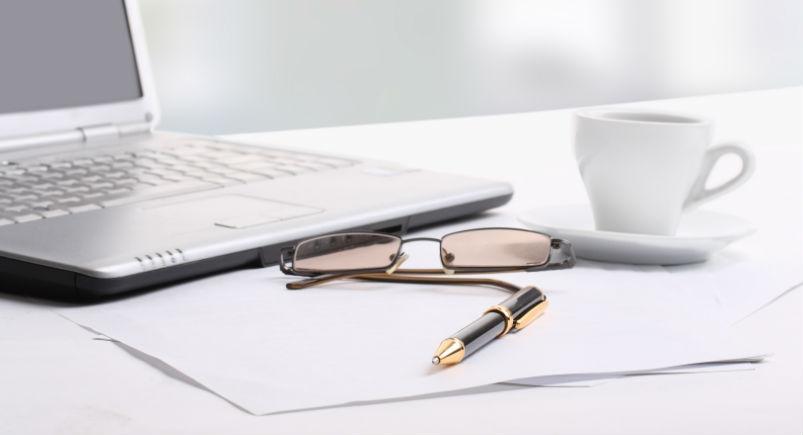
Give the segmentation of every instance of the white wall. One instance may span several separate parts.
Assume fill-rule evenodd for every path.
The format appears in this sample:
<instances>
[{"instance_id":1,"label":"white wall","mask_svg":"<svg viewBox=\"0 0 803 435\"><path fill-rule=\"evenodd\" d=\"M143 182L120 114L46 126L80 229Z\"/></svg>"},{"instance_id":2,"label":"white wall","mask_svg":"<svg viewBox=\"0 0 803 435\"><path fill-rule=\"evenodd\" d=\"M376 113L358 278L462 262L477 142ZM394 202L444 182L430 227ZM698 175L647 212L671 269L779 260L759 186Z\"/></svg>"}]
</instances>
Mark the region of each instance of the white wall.
<instances>
[{"instance_id":1,"label":"white wall","mask_svg":"<svg viewBox=\"0 0 803 435\"><path fill-rule=\"evenodd\" d=\"M524 111L776 87L803 84L803 0L271 0L140 0L163 111L163 129L216 133L284 129Z\"/></svg>"}]
</instances>

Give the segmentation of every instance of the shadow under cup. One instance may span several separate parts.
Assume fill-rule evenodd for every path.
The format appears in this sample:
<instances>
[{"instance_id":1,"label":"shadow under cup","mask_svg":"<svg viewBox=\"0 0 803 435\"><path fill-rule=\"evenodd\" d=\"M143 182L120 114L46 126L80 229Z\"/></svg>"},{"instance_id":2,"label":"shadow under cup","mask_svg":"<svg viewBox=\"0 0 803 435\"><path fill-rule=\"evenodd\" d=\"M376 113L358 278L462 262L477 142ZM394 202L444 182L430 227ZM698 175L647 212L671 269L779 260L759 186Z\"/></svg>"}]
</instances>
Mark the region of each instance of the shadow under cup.
<instances>
[{"instance_id":1,"label":"shadow under cup","mask_svg":"<svg viewBox=\"0 0 803 435\"><path fill-rule=\"evenodd\" d=\"M609 110L578 111L576 118L575 155L591 204L597 230L674 236L692 188L700 176L705 155L712 136L712 126L709 121L691 116L656 112Z\"/></svg>"}]
</instances>

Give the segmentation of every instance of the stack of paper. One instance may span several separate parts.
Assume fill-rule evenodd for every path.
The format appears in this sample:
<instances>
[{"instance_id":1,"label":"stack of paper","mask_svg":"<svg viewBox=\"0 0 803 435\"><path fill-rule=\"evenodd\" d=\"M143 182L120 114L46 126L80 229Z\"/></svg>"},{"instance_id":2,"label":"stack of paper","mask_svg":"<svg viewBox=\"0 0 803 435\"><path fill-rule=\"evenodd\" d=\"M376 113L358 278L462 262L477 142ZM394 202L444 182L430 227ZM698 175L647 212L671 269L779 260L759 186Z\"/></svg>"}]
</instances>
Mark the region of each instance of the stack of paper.
<instances>
[{"instance_id":1,"label":"stack of paper","mask_svg":"<svg viewBox=\"0 0 803 435\"><path fill-rule=\"evenodd\" d=\"M441 393L506 381L532 386L596 379L705 362L757 359L772 350L746 347L730 338L726 327L803 280L802 272L776 266L770 274L756 262L721 257L713 267L692 267L682 272L658 267L629 266L582 262L574 269L548 272L502 274L493 276L522 285L538 285L552 301L547 314L522 331L503 338L454 367L432 367L431 354L440 341L480 315L484 309L507 297L505 293L491 288L354 282L344 282L298 291L285 290L284 284L296 278L284 276L276 268L241 271L209 278L102 305L59 310L65 317L164 363L208 389L251 413L259 414ZM419 244L406 247L412 258L431 263L437 254L435 245ZM517 226L511 218L495 218L464 225L460 227ZM437 234L453 231L454 227L438 229Z\"/></svg>"}]
</instances>

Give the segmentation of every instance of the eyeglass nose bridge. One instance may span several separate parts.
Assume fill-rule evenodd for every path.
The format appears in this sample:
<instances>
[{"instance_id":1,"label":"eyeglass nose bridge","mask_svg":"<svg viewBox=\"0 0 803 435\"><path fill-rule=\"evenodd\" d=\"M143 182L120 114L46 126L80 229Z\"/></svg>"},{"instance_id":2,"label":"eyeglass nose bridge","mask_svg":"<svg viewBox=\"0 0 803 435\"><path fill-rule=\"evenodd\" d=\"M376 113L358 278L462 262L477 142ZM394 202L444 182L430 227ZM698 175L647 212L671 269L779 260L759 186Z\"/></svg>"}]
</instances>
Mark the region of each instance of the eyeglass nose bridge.
<instances>
[{"instance_id":1,"label":"eyeglass nose bridge","mask_svg":"<svg viewBox=\"0 0 803 435\"><path fill-rule=\"evenodd\" d=\"M449 261L454 258L453 254L443 251L442 244L442 239L438 238L428 237L415 237L417 238L403 239L402 238L401 245L402 248L406 243L413 242L422 242L422 241L438 243L441 248L441 255L442 259L448 259L451 255L451 259Z\"/></svg>"},{"instance_id":2,"label":"eyeglass nose bridge","mask_svg":"<svg viewBox=\"0 0 803 435\"><path fill-rule=\"evenodd\" d=\"M437 238L427 237L416 237L414 238L402 239L402 245L407 244L405 243L416 242L427 241L434 242L439 244L441 243L441 239Z\"/></svg>"},{"instance_id":3,"label":"eyeglass nose bridge","mask_svg":"<svg viewBox=\"0 0 803 435\"><path fill-rule=\"evenodd\" d=\"M455 273L450 269L446 265L454 259L454 254L444 251L442 245L442 239L438 238L430 237L413 237L415 238L403 239L402 238L401 245L402 248L406 243L417 242L432 242L437 243L440 247L440 255L442 262L443 269L444 273L449 274Z\"/></svg>"}]
</instances>

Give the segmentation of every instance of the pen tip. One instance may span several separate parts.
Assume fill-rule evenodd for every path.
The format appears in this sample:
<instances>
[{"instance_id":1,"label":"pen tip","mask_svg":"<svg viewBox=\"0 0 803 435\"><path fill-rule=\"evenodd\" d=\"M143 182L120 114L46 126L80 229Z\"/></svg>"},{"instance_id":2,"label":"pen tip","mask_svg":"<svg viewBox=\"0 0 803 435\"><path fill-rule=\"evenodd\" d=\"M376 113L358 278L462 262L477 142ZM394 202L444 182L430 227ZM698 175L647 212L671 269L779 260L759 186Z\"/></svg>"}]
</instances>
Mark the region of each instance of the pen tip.
<instances>
[{"instance_id":1,"label":"pen tip","mask_svg":"<svg viewBox=\"0 0 803 435\"><path fill-rule=\"evenodd\" d=\"M451 365L459 362L465 357L465 347L463 343L460 339L452 337L442 341L438 348L434 353L432 360L432 365Z\"/></svg>"}]
</instances>

